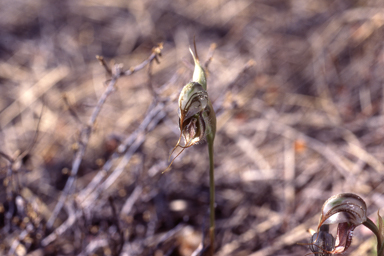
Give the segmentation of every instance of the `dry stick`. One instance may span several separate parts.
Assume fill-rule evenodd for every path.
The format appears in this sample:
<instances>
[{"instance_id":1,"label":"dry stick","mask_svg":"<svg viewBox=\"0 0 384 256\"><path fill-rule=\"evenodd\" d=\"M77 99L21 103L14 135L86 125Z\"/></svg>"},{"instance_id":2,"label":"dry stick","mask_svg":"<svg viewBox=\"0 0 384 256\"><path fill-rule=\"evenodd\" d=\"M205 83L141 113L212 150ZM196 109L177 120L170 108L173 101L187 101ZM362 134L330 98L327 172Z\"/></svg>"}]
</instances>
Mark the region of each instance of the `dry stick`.
<instances>
[{"instance_id":1,"label":"dry stick","mask_svg":"<svg viewBox=\"0 0 384 256\"><path fill-rule=\"evenodd\" d=\"M68 99L68 96L64 93L62 96L64 103L68 109L68 110L78 124L83 124L83 123L80 119L76 112L71 105Z\"/></svg>"},{"instance_id":2,"label":"dry stick","mask_svg":"<svg viewBox=\"0 0 384 256\"><path fill-rule=\"evenodd\" d=\"M151 92L154 94L155 100L148 109L144 119L138 128L126 139L119 146L117 150L105 164L102 168L103 171L98 172L98 173L87 186L87 187L80 192L77 198L79 203L83 204L88 196L90 195L103 180L112 166L112 162L128 149L136 140L140 133L144 132L145 129L152 130L155 126L150 127L148 126L154 123L157 124L161 119L165 117L164 111L162 111L165 105L165 100L161 102L157 102L157 95L152 86L151 81L151 70L149 66L148 70L148 74L150 77L149 85ZM160 52L162 45L158 45L160 46L156 48L152 51L160 56L161 56L161 52ZM107 67L105 62L102 58L101 64ZM154 59L158 62L157 55ZM155 116L158 119L154 120ZM151 65L152 61L148 63ZM161 112L161 114L158 113Z\"/></svg>"},{"instance_id":3,"label":"dry stick","mask_svg":"<svg viewBox=\"0 0 384 256\"><path fill-rule=\"evenodd\" d=\"M135 142L129 149L125 154L123 158L115 169L105 181L97 187L95 191L94 191L88 196L87 200L83 202L82 207L87 208L93 205L95 205L95 203L94 203L101 193L112 185L121 174L124 170L126 166L129 162L131 158L140 146L141 146L145 139L145 135L143 133Z\"/></svg>"},{"instance_id":4,"label":"dry stick","mask_svg":"<svg viewBox=\"0 0 384 256\"><path fill-rule=\"evenodd\" d=\"M264 216L268 216L266 220L260 223L251 225L248 231L240 235L233 241L224 245L216 255L233 255L233 252L238 249L242 245L248 243L253 240L254 240L257 234L261 234L272 228L276 226L281 225L283 218L278 214L274 212L270 211L266 209L258 209L259 212L264 211L269 212ZM229 226L226 228L230 228L242 222L248 214L249 208L244 208L244 212L237 222L237 223ZM224 228L223 226L220 228Z\"/></svg>"},{"instance_id":5,"label":"dry stick","mask_svg":"<svg viewBox=\"0 0 384 256\"><path fill-rule=\"evenodd\" d=\"M185 224L181 223L179 224L174 228L168 231L164 234L160 236L159 241L156 243L162 243L172 237L179 232L185 227Z\"/></svg>"},{"instance_id":6,"label":"dry stick","mask_svg":"<svg viewBox=\"0 0 384 256\"><path fill-rule=\"evenodd\" d=\"M131 211L133 207L133 206L140 196L142 192L142 186L139 185L138 187L137 185L129 197L124 204L120 212L120 217L127 216Z\"/></svg>"},{"instance_id":7,"label":"dry stick","mask_svg":"<svg viewBox=\"0 0 384 256\"><path fill-rule=\"evenodd\" d=\"M159 113L164 107L164 103L160 102L155 105L153 103L149 108L144 119L140 125L129 137L125 139L123 143L119 145L118 149L104 165L102 168L103 171L100 171L87 186L87 187L80 192L77 198L80 203L83 203L86 199L96 188L102 181L111 167L114 160L119 157L134 143L140 133L142 133L148 126L151 122Z\"/></svg>"},{"instance_id":8,"label":"dry stick","mask_svg":"<svg viewBox=\"0 0 384 256\"><path fill-rule=\"evenodd\" d=\"M147 126L149 126L155 117L159 115L160 111L161 113L165 106L164 102L160 102L155 105L152 105L149 109L145 115L145 117L139 127L126 139L124 141L118 148L118 152L121 153L126 152L127 148L131 146L133 142L137 139L138 135L146 130L152 130Z\"/></svg>"},{"instance_id":9,"label":"dry stick","mask_svg":"<svg viewBox=\"0 0 384 256\"><path fill-rule=\"evenodd\" d=\"M33 231L33 227L30 223L29 225L27 225L26 229L21 232L17 238L13 241L10 249L9 250L8 255L12 256L16 254L15 253L17 249L18 246L20 245L21 241L25 239L29 233Z\"/></svg>"},{"instance_id":10,"label":"dry stick","mask_svg":"<svg viewBox=\"0 0 384 256\"><path fill-rule=\"evenodd\" d=\"M47 223L47 227L50 228L54 225L53 224L56 219L58 214L61 210L67 197L70 193L74 182L75 182L77 174L89 140L92 130L93 126L100 111L108 96L115 90L115 86L117 81L120 76L128 76L142 69L149 63L155 59L157 59L157 57L161 52L162 46L161 44L153 50L149 58L140 64L135 67L133 67L126 71L121 71L121 65L115 65L112 73L112 77L106 89L100 98L96 106L86 127L82 129L80 133L79 144L79 148L76 154L72 165L71 174L68 179L62 194L59 199L51 216ZM106 68L108 66L102 65Z\"/></svg>"},{"instance_id":11,"label":"dry stick","mask_svg":"<svg viewBox=\"0 0 384 256\"><path fill-rule=\"evenodd\" d=\"M254 253L248 255L252 256L276 255L277 251L285 246L294 244L307 237L307 233L306 228L314 223L318 220L318 216L316 215L314 216L313 216L304 223L299 225L287 232L286 232L284 236L281 236L270 243L269 245L264 247L260 250Z\"/></svg>"},{"instance_id":12,"label":"dry stick","mask_svg":"<svg viewBox=\"0 0 384 256\"><path fill-rule=\"evenodd\" d=\"M34 136L30 145L25 151L19 154L14 158L11 157L4 153L0 151L0 156L4 158L9 162L7 166L7 175L8 185L10 182L12 186L12 177L15 172L13 168L15 167L13 167L15 163L16 162L20 161L31 152L37 141L37 140L39 133L39 129L41 122L42 117L44 108L44 104L43 103L41 110L38 121ZM17 180L15 182L16 186L17 184L17 189L20 189L20 185L19 180L17 175L15 175ZM11 189L9 194L8 192L8 198L9 200L13 197L12 188Z\"/></svg>"},{"instance_id":13,"label":"dry stick","mask_svg":"<svg viewBox=\"0 0 384 256\"><path fill-rule=\"evenodd\" d=\"M116 66L116 71L113 76L107 88L99 100L96 106L86 127L82 129L80 133L79 144L79 148L76 154L72 165L71 174L68 179L62 194L59 199L58 203L57 203L51 216L47 223L47 227L51 228L58 214L61 210L64 203L72 188L72 186L76 179L77 174L89 140L92 130L92 128L101 109L107 98L115 89L115 85L120 75L120 66Z\"/></svg>"},{"instance_id":14,"label":"dry stick","mask_svg":"<svg viewBox=\"0 0 384 256\"><path fill-rule=\"evenodd\" d=\"M227 133L227 136L235 140L236 145L249 159L253 160L258 167L259 170L262 170L264 174L265 174L269 173L272 168L261 152L254 145L249 139L242 135L234 134Z\"/></svg>"},{"instance_id":15,"label":"dry stick","mask_svg":"<svg viewBox=\"0 0 384 256\"><path fill-rule=\"evenodd\" d=\"M39 130L43 114L45 105L44 102L44 96L42 96L42 105L38 121L34 135L34 136L30 145L29 148L22 153L17 157L20 159L22 159L31 152L36 144L39 134Z\"/></svg>"},{"instance_id":16,"label":"dry stick","mask_svg":"<svg viewBox=\"0 0 384 256\"><path fill-rule=\"evenodd\" d=\"M94 205L94 201L98 198L101 193L107 189L114 183L124 170L125 166L127 165L131 158L137 150L142 144L145 140L145 130L142 130L140 133L136 134L136 140L134 141L126 152L123 158L112 173L108 177L103 183L98 185L96 189L90 194L88 196L86 201L83 201L82 206L87 207ZM165 115L161 109L162 104L160 104L157 112L154 112L158 114L152 117L152 121L156 123L150 127L148 127L147 131L151 131L155 126ZM159 116L161 118L155 118ZM151 124L150 122L147 124Z\"/></svg>"},{"instance_id":17,"label":"dry stick","mask_svg":"<svg viewBox=\"0 0 384 256\"><path fill-rule=\"evenodd\" d=\"M112 210L113 222L114 220L117 230L118 235L119 233L119 245L114 254L119 256L123 247L124 241L124 234L121 228L120 229L120 224L116 209L113 198L110 195L108 199L109 200L110 206Z\"/></svg>"},{"instance_id":18,"label":"dry stick","mask_svg":"<svg viewBox=\"0 0 384 256\"><path fill-rule=\"evenodd\" d=\"M13 159L11 157L4 153L0 151L0 156L4 158L11 163L13 163Z\"/></svg>"},{"instance_id":19,"label":"dry stick","mask_svg":"<svg viewBox=\"0 0 384 256\"><path fill-rule=\"evenodd\" d=\"M68 217L66 221L53 232L42 240L41 243L41 244L44 248L46 246L55 240L58 236L62 235L65 231L69 229L82 214L79 210L79 212L75 212L73 205L67 203L66 206L68 214Z\"/></svg>"},{"instance_id":20,"label":"dry stick","mask_svg":"<svg viewBox=\"0 0 384 256\"><path fill-rule=\"evenodd\" d=\"M135 253L131 252L131 248L133 247L146 246L153 246L153 244L159 244L163 243L173 237L183 229L186 225L183 223L179 223L177 226L170 230L166 232L152 236L144 238L136 239L133 241L126 241L123 247L122 253L119 255L123 256L134 255L138 255L137 251L135 249Z\"/></svg>"},{"instance_id":21,"label":"dry stick","mask_svg":"<svg viewBox=\"0 0 384 256\"><path fill-rule=\"evenodd\" d=\"M125 71L121 71L120 75L123 76L127 76L131 75L136 72L142 69L147 65L154 60L158 63L159 63L158 56L161 56L161 51L163 47L163 45L161 42L159 45L152 50L152 53L149 58L144 61L140 64Z\"/></svg>"},{"instance_id":22,"label":"dry stick","mask_svg":"<svg viewBox=\"0 0 384 256\"><path fill-rule=\"evenodd\" d=\"M112 76L112 72L110 68L109 67L109 66L105 61L103 57L104 56L101 56L97 55L96 58L105 69L107 73L111 76Z\"/></svg>"},{"instance_id":23,"label":"dry stick","mask_svg":"<svg viewBox=\"0 0 384 256\"><path fill-rule=\"evenodd\" d=\"M123 153L135 142L141 132L142 134L148 126L155 117L158 116L164 107L164 103L157 103L157 105L151 105L149 109L145 115L144 119L138 128L118 147L117 151L111 157L104 165L102 169L104 171L100 171L87 186L87 187L80 192L77 198L79 203L83 204L87 198L96 188L101 183L104 178L108 173L107 173L110 169L114 160L122 155L120 154Z\"/></svg>"},{"instance_id":24,"label":"dry stick","mask_svg":"<svg viewBox=\"0 0 384 256\"><path fill-rule=\"evenodd\" d=\"M31 153L37 142L37 141L39 134L39 130L42 118L45 105L44 102L44 95L41 96L42 100L42 105L40 113L37 124L33 138L30 145L29 146L26 150L21 153L15 158L14 162L22 161L24 157L25 157ZM21 186L18 173L18 170L14 170L15 176L14 180L15 178L14 184L15 182L18 191L20 190Z\"/></svg>"},{"instance_id":25,"label":"dry stick","mask_svg":"<svg viewBox=\"0 0 384 256\"><path fill-rule=\"evenodd\" d=\"M78 211L76 214L74 221L73 219L69 220L69 219L60 226L52 233L48 236L42 240L42 245L45 246L49 244L55 240L56 238L62 234L72 226L75 222L75 220L83 216L84 215L82 211ZM136 148L133 150L128 150L126 154L125 158L131 157L132 155L138 148L142 143L144 141L140 140L139 143L135 143L132 147ZM154 122L156 119L156 122L160 122L161 119L155 117L154 115ZM103 190L99 190L98 189L97 194L98 196L102 191ZM164 117L165 116L161 114L163 113L161 112L157 114L160 115ZM90 201L94 203L93 199ZM155 126L156 125L151 126L154 128ZM138 200L136 198L134 201ZM93 198L97 198L98 197L93 197ZM148 131L151 129L147 129ZM93 196L94 194L90 195Z\"/></svg>"},{"instance_id":26,"label":"dry stick","mask_svg":"<svg viewBox=\"0 0 384 256\"><path fill-rule=\"evenodd\" d=\"M227 88L223 88L219 96L215 101L213 104L213 106L216 112L216 114L220 113L220 110L223 108L224 96L227 93L225 92L231 91L233 87L237 85L242 77L246 74L248 70L255 66L255 62L252 60L251 60L247 62L242 69L236 76L226 87Z\"/></svg>"},{"instance_id":27,"label":"dry stick","mask_svg":"<svg viewBox=\"0 0 384 256\"><path fill-rule=\"evenodd\" d=\"M18 115L26 109L51 88L59 81L66 77L69 72L69 68L64 66L60 66L62 67L55 68L44 74L39 81L38 81L32 86L26 90L14 101L5 109L2 112L0 116L0 129L6 126Z\"/></svg>"},{"instance_id":28,"label":"dry stick","mask_svg":"<svg viewBox=\"0 0 384 256\"><path fill-rule=\"evenodd\" d=\"M333 150L326 145L321 142L302 133L296 130L290 126L280 122L276 121L278 117L277 113L274 111L270 113L273 118L272 119L267 117L259 119L255 122L259 125L255 125L256 130L266 132L273 132L277 134L280 134L289 139L296 140L297 138L301 138L307 142L310 148L316 151L325 158L333 165L334 165L339 172L342 176L348 179L351 175L349 166L345 162L345 158L343 158ZM228 111L228 113L224 119L221 123L223 123L230 119L234 112L235 111ZM220 124L220 119L218 127L223 127L223 124Z\"/></svg>"},{"instance_id":29,"label":"dry stick","mask_svg":"<svg viewBox=\"0 0 384 256\"><path fill-rule=\"evenodd\" d=\"M109 242L106 237L105 239L104 237L102 238L96 238L90 241L87 245L85 249L79 254L77 255L79 256L96 255L92 253L100 248L110 246Z\"/></svg>"},{"instance_id":30,"label":"dry stick","mask_svg":"<svg viewBox=\"0 0 384 256\"><path fill-rule=\"evenodd\" d=\"M264 127L268 127L268 129L263 128L259 129L261 127L255 127L259 130L267 131L276 133L281 135L289 139L294 140L298 138L305 140L309 147L316 151L325 158L332 164L334 165L341 175L347 179L350 177L349 168L344 162L342 158L334 151L326 145L321 142L302 133L289 126L279 122L272 120L261 119L257 122L265 123Z\"/></svg>"}]
</instances>

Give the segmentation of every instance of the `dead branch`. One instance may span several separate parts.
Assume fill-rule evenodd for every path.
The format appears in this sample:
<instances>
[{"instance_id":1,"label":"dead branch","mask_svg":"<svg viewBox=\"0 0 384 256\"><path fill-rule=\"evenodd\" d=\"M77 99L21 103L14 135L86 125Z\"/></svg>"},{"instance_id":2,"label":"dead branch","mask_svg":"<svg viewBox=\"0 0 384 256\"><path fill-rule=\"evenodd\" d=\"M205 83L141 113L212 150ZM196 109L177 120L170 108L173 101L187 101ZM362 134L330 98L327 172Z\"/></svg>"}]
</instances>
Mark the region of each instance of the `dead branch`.
<instances>
[{"instance_id":1,"label":"dead branch","mask_svg":"<svg viewBox=\"0 0 384 256\"><path fill-rule=\"evenodd\" d=\"M88 142L96 119L100 112L106 100L111 93L115 90L115 86L120 76L128 76L142 69L151 62L156 59L156 61L158 57L161 53L162 45L161 43L158 47L154 48L152 54L145 61L138 65L126 71L121 71L121 65L117 64L113 67L111 80L110 80L106 89L100 98L90 118L86 127L81 130L79 138L79 147L74 158L71 170L71 174L67 181L62 193L54 209L50 218L47 223L47 227L50 228L52 227L68 195L71 193L72 187L76 179L79 168L87 147ZM107 71L109 70L106 65L103 65Z\"/></svg>"}]
</instances>

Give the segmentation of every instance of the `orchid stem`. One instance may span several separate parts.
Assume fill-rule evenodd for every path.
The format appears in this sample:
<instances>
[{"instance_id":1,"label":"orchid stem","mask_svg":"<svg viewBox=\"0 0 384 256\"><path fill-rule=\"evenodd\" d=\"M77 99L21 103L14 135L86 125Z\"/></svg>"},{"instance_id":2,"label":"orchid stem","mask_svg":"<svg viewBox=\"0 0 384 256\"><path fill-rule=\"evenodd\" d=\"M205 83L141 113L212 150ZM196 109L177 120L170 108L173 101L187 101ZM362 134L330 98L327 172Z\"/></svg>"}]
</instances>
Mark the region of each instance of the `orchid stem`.
<instances>
[{"instance_id":1,"label":"orchid stem","mask_svg":"<svg viewBox=\"0 0 384 256\"><path fill-rule=\"evenodd\" d=\"M377 254L378 256L382 256L383 252L382 239L378 228L375 223L368 218L367 219L364 223L363 221L363 225L370 229L376 236L377 240Z\"/></svg>"},{"instance_id":2,"label":"orchid stem","mask_svg":"<svg viewBox=\"0 0 384 256\"><path fill-rule=\"evenodd\" d=\"M209 153L210 171L209 169L210 186L210 227L209 231L210 237L210 255L213 256L214 254L215 229L215 191L214 170L214 156L213 142L214 142L213 138L209 138L207 135L208 149Z\"/></svg>"}]
</instances>

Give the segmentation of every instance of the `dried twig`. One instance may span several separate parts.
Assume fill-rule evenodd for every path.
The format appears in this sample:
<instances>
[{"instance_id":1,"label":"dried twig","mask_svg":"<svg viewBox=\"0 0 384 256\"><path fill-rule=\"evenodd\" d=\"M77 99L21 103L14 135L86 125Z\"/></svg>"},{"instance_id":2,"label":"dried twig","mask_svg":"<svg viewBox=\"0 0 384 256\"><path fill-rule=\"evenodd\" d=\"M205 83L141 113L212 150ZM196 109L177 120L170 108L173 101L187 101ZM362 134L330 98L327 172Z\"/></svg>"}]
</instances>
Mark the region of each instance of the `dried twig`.
<instances>
[{"instance_id":1,"label":"dried twig","mask_svg":"<svg viewBox=\"0 0 384 256\"><path fill-rule=\"evenodd\" d=\"M136 143L132 145L132 150L128 150L125 155L122 162L117 166L114 172L114 175L111 175L103 184L99 184L104 178L107 174L105 171L100 171L95 179L91 181L92 185L91 188L86 189L88 193L83 193L82 200L79 200L79 204L81 205L83 209L87 208L94 203L94 202L102 192L110 186L118 177L121 173L127 163L134 153L144 141L144 136L141 136L141 139L138 139ZM57 236L61 234L71 227L75 222L67 220L67 221L57 228L53 233L43 240L44 244L47 245L55 240ZM84 215L80 210L76 214L76 219ZM132 202L130 201L131 206L137 200L132 198ZM129 212L128 208L130 206L126 206L125 212ZM161 121L158 118L157 121ZM92 190L98 188L94 191Z\"/></svg>"},{"instance_id":2,"label":"dried twig","mask_svg":"<svg viewBox=\"0 0 384 256\"><path fill-rule=\"evenodd\" d=\"M142 186L136 186L136 187L133 191L130 196L126 201L123 206L120 212L120 216L127 216L130 212L134 204L138 199L142 192Z\"/></svg>"},{"instance_id":3,"label":"dried twig","mask_svg":"<svg viewBox=\"0 0 384 256\"><path fill-rule=\"evenodd\" d=\"M41 243L44 246L46 246L55 240L66 231L70 227L74 224L77 218L82 215L80 211L79 211L75 213L75 211L73 205L67 203L66 205L66 209L68 213L68 217L66 221L53 232L42 240Z\"/></svg>"},{"instance_id":4,"label":"dried twig","mask_svg":"<svg viewBox=\"0 0 384 256\"><path fill-rule=\"evenodd\" d=\"M117 231L117 232L119 235L119 243L118 247L115 251L114 255L120 255L124 242L124 234L120 226L120 219L118 216L115 204L113 199L110 195L110 197L108 197L109 203L111 207L112 211L113 219L115 223Z\"/></svg>"},{"instance_id":5,"label":"dried twig","mask_svg":"<svg viewBox=\"0 0 384 256\"><path fill-rule=\"evenodd\" d=\"M101 56L97 55L96 57L97 59L100 63L105 69L107 73L111 76L112 76L112 72L109 66L104 59L103 56Z\"/></svg>"},{"instance_id":6,"label":"dried twig","mask_svg":"<svg viewBox=\"0 0 384 256\"><path fill-rule=\"evenodd\" d=\"M101 109L109 95L115 90L115 86L117 81L120 76L128 76L144 68L148 64L154 60L161 53L162 45L162 44L155 48L149 58L140 64L126 71L121 71L121 65L117 64L113 67L112 73L112 77L108 84L107 88L101 96L88 122L87 127L83 128L80 133L79 140L79 148L75 156L74 160L72 164L71 175L68 179L62 194L59 199L51 216L47 223L47 227L52 227L54 222L64 203L67 197L70 193L72 189L73 183L75 182L77 174L89 140L95 121L101 110ZM109 70L106 65L103 65L107 71Z\"/></svg>"},{"instance_id":7,"label":"dried twig","mask_svg":"<svg viewBox=\"0 0 384 256\"><path fill-rule=\"evenodd\" d=\"M6 159L9 163L13 163L13 159L5 153L0 151L0 156Z\"/></svg>"},{"instance_id":8,"label":"dried twig","mask_svg":"<svg viewBox=\"0 0 384 256\"><path fill-rule=\"evenodd\" d=\"M147 130L153 130L148 127L155 118L160 115L163 111L162 110L164 107L164 103L159 102L155 105L151 105L148 110L146 114L144 119L138 128L127 138L120 144L117 150L104 165L102 168L103 171L98 172L97 174L88 185L88 186L79 193L77 200L80 204L83 204L89 195L100 185L103 180L108 174L109 171L112 166L113 162L125 152L129 149L129 148L137 139L139 135L144 133L146 129ZM156 121L159 122L160 120Z\"/></svg>"},{"instance_id":9,"label":"dried twig","mask_svg":"<svg viewBox=\"0 0 384 256\"><path fill-rule=\"evenodd\" d=\"M63 99L63 100L71 115L72 116L74 117L75 121L79 124L83 124L83 123L80 119L76 112L73 108L70 103L67 95L65 94L64 93L62 97Z\"/></svg>"}]
</instances>

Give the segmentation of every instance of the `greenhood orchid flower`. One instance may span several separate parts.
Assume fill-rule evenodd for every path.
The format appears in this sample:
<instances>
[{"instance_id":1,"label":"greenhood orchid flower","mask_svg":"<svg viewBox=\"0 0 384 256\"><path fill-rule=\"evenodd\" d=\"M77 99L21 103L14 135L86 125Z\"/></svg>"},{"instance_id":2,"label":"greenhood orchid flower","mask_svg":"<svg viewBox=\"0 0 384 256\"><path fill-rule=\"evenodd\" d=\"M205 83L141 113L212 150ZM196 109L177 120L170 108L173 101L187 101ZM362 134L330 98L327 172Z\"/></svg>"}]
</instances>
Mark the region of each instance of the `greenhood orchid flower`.
<instances>
[{"instance_id":1,"label":"greenhood orchid flower","mask_svg":"<svg viewBox=\"0 0 384 256\"><path fill-rule=\"evenodd\" d=\"M367 206L363 199L357 195L352 193L341 193L331 197L323 204L319 224L316 233L313 234L309 249L316 255L325 256L335 254L342 254L348 249L352 242L353 232L356 227L362 224L371 230L375 235L377 239L377 256L384 256L384 246L383 242L384 238L384 222L378 211L378 217L379 221L378 228L367 216ZM337 229L336 240L329 232L329 224L337 224Z\"/></svg>"},{"instance_id":2,"label":"greenhood orchid flower","mask_svg":"<svg viewBox=\"0 0 384 256\"><path fill-rule=\"evenodd\" d=\"M195 65L192 81L184 86L180 94L178 102L179 110L178 108L180 136L178 142L171 152L171 154L179 147L183 148L183 149L175 158L184 151L184 149L190 147L203 141L206 139L208 143L213 143L216 131L216 117L211 103L208 97L207 89L206 74L198 59L190 49ZM181 138L183 138L185 143L184 146L180 146ZM173 162L172 162L164 172L169 169Z\"/></svg>"},{"instance_id":3,"label":"greenhood orchid flower","mask_svg":"<svg viewBox=\"0 0 384 256\"><path fill-rule=\"evenodd\" d=\"M366 205L362 198L352 193L343 193L330 197L323 205L317 232L312 238L312 246L309 248L315 253L320 253L324 255L337 254L345 252L351 244L354 229L367 221L367 217L366 213L367 209ZM334 244L330 246L332 243L327 231L322 231L323 227L331 224L337 224L337 232Z\"/></svg>"},{"instance_id":4,"label":"greenhood orchid flower","mask_svg":"<svg viewBox=\"0 0 384 256\"><path fill-rule=\"evenodd\" d=\"M216 116L212 105L208 97L206 74L204 69L200 63L197 55L196 44L194 44L195 48L196 58L195 56L191 49L190 49L195 65L192 81L184 86L180 94L178 102L179 108L178 110L180 134L178 142L171 152L171 156L177 147L181 147L182 149L180 153L174 158L168 167L164 172L170 168L175 158L183 152L187 148L206 140L208 145L209 160L210 200L210 226L209 230L210 238L210 255L213 256L215 247L215 194L214 171L214 147L213 147L216 130ZM185 142L184 146L181 146L180 143L182 136Z\"/></svg>"}]
</instances>

